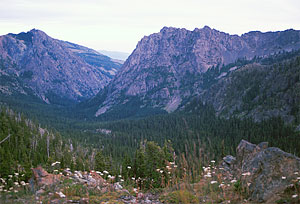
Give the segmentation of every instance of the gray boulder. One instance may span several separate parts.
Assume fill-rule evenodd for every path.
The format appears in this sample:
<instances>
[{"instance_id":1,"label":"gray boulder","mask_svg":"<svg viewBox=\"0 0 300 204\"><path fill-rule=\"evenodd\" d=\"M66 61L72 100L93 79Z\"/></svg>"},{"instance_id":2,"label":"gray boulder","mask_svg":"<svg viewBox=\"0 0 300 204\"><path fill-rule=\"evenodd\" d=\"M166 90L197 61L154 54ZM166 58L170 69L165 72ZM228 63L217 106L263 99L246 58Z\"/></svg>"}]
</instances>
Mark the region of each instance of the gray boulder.
<instances>
[{"instance_id":1,"label":"gray boulder","mask_svg":"<svg viewBox=\"0 0 300 204\"><path fill-rule=\"evenodd\" d=\"M268 143L261 143L258 145L252 144L242 139L236 150L237 154L237 159L233 169L234 175L237 178L241 181L242 188L246 190L249 196L249 199L255 202L275 202L276 198L278 198L281 193L297 180L297 176L294 172L299 172L300 168L300 158L285 152L278 148L272 147L268 147ZM223 161L226 162L225 158L228 159L226 156Z\"/></svg>"}]
</instances>

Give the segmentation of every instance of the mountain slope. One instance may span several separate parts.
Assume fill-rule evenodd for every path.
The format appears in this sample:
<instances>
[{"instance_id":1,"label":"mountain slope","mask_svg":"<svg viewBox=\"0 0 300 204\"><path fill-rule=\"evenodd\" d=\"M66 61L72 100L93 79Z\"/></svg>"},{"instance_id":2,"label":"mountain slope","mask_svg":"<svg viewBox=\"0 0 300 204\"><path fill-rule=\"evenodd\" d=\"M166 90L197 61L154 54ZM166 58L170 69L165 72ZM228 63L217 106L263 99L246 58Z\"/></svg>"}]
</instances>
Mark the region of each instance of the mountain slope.
<instances>
[{"instance_id":1,"label":"mountain slope","mask_svg":"<svg viewBox=\"0 0 300 204\"><path fill-rule=\"evenodd\" d=\"M30 89L35 96L47 103L56 104L61 104L76 103L93 96L109 82L121 65L120 63L114 62L109 58L93 50L74 44L54 39L48 36L44 32L34 29L26 33L11 34L0 36L0 59L2 64L0 74L2 78L4 76L20 80L19 81L22 85L17 85L20 89L24 86ZM15 89L17 86L10 86L1 83L1 94L10 95L10 89ZM29 94L25 91L20 91L19 94Z\"/></svg>"},{"instance_id":2,"label":"mountain slope","mask_svg":"<svg viewBox=\"0 0 300 204\"><path fill-rule=\"evenodd\" d=\"M133 107L138 109L131 114L135 115L146 109L154 109L167 112L171 112L177 109L188 101L192 97L197 96L207 84L203 78L203 73L212 68L231 63L239 59L251 59L255 57L264 57L282 51L290 51L300 48L300 32L293 30L263 33L259 32L250 32L240 36L227 34L210 28L206 27L192 31L184 29L169 28L165 27L159 32L143 38L138 44L136 48L124 64L121 70L105 89L104 89L93 99L86 106L96 117L105 114L115 114L121 110L126 111Z\"/></svg>"},{"instance_id":3,"label":"mountain slope","mask_svg":"<svg viewBox=\"0 0 300 204\"><path fill-rule=\"evenodd\" d=\"M248 64L239 68L234 71L219 71L217 75L214 75L218 78L212 86L205 90L199 93L199 97L202 101L213 105L217 113L228 118L234 115L241 117L251 117L258 121L264 120L273 117L279 116L283 117L285 121L289 123L293 121L298 125L300 122L300 68L300 50L296 52L285 53L274 56L267 59L257 60L258 62ZM277 58L277 62L273 62ZM278 59L283 56L285 56L281 59ZM225 77L218 77L223 75Z\"/></svg>"}]
</instances>

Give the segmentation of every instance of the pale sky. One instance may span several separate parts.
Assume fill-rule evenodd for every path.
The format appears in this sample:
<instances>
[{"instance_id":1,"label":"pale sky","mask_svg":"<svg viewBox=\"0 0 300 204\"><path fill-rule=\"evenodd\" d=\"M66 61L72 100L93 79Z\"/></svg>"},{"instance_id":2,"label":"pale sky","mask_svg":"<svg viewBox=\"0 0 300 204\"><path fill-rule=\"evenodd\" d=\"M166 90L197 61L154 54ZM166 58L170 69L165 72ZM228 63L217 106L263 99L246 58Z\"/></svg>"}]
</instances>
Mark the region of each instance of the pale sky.
<instances>
[{"instance_id":1,"label":"pale sky","mask_svg":"<svg viewBox=\"0 0 300 204\"><path fill-rule=\"evenodd\" d=\"M0 0L0 35L4 35L8 33L17 33L30 30L33 28L39 29L45 32L50 36L57 39L69 41L98 50L106 50L121 51L131 53L135 48L137 43L143 36L158 32L165 26L169 26L194 30L194 28L201 28L207 25L212 28L231 34L242 34L253 30L268 31L286 30L292 28L300 31L300 0L183 0Z\"/></svg>"}]
</instances>

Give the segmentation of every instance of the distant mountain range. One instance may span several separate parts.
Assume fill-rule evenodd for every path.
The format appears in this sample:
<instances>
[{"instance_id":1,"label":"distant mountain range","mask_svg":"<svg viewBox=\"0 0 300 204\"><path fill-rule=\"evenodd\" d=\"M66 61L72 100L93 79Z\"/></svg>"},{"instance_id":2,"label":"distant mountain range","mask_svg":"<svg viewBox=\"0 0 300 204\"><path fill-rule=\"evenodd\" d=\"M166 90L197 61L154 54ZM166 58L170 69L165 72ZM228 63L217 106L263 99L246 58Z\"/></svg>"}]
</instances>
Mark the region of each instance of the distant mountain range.
<instances>
[{"instance_id":1,"label":"distant mountain range","mask_svg":"<svg viewBox=\"0 0 300 204\"><path fill-rule=\"evenodd\" d=\"M127 59L130 54L130 53L121 52L117 51L112 51L102 50L97 51L100 52L102 54L109 56L110 58L124 61Z\"/></svg>"},{"instance_id":2,"label":"distant mountain range","mask_svg":"<svg viewBox=\"0 0 300 204\"><path fill-rule=\"evenodd\" d=\"M61 104L78 103L93 96L99 92L102 88L106 86L120 68L122 64L106 56L101 54L94 50L68 42L57 40L50 37L42 31L34 29L26 33L0 35L0 94L14 97L22 95L30 95L39 99L49 104Z\"/></svg>"},{"instance_id":3,"label":"distant mountain range","mask_svg":"<svg viewBox=\"0 0 300 204\"><path fill-rule=\"evenodd\" d=\"M76 104L71 113L82 118L109 120L173 112L186 109L188 104L201 103L210 104L215 108L217 114L227 118L234 116L241 117L251 117L258 121L275 116L281 116L288 122L300 123L300 72L300 31L290 29L283 31L262 33L258 31L253 31L240 36L227 34L205 26L204 28L191 31L184 29L165 27L159 32L145 37L137 44L136 48L124 63L101 54L94 50L68 42L54 39L48 36L44 32L34 29L26 33L4 35L0 37L0 100L9 104L14 100L25 101L30 99L32 103L39 103L69 107ZM196 111L196 107L189 111Z\"/></svg>"},{"instance_id":4,"label":"distant mountain range","mask_svg":"<svg viewBox=\"0 0 300 204\"><path fill-rule=\"evenodd\" d=\"M238 60L250 61L255 58L265 58L280 52L289 52L300 49L300 32L295 30L288 30L284 31L263 33L258 31L246 33L241 36L224 33L205 26L204 28L192 31L169 27L165 27L159 32L143 38L138 44L136 48L126 61L121 69L109 84L87 103L88 111L92 112L96 117L108 115L116 115L121 118L125 117L167 112L172 112L182 107L194 98L198 96L203 96L201 101L208 101L215 105L217 101L222 100L218 91L222 88L215 85L216 89L210 90L211 86L221 80L230 72L236 72L241 66L232 67L228 72L220 73L217 79L213 78L208 74L204 74L214 69L216 73L220 72L222 67ZM237 105L236 100L232 100L232 106ZM228 94L234 94L236 90L232 89ZM247 91L250 87L244 86L243 91ZM222 105L220 104L215 106L219 109ZM271 83L276 83L276 81L268 81ZM208 93L216 93L216 95L212 95ZM209 95L209 99L204 97ZM256 66L255 70L260 69ZM258 84L263 81L257 81Z\"/></svg>"}]
</instances>

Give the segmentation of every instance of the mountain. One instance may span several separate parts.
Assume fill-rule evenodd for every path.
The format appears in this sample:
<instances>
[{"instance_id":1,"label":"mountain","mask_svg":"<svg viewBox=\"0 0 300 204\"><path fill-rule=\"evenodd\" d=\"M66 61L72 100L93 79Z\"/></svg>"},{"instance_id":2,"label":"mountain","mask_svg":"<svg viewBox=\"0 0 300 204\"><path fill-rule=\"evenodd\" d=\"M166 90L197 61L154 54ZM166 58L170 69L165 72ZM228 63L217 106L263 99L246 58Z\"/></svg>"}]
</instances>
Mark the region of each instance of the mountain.
<instances>
[{"instance_id":1,"label":"mountain","mask_svg":"<svg viewBox=\"0 0 300 204\"><path fill-rule=\"evenodd\" d=\"M42 31L34 29L26 33L9 34L0 37L0 92L2 96L7 97L14 95L20 96L34 96L46 103L51 104L62 104L77 103L93 96L99 92L107 84L120 68L121 64L91 49L82 46L52 38Z\"/></svg>"},{"instance_id":2,"label":"mountain","mask_svg":"<svg viewBox=\"0 0 300 204\"><path fill-rule=\"evenodd\" d=\"M291 52L278 54L266 58L257 59L253 62L248 62L246 65L240 66L233 65L214 73L210 73L211 81L214 81L209 88L200 90L198 97L202 101L213 105L218 115L228 118L234 115L240 117L250 117L257 121L261 121L273 117L282 117L284 121L290 123L294 121L298 126L300 122L300 50Z\"/></svg>"},{"instance_id":3,"label":"mountain","mask_svg":"<svg viewBox=\"0 0 300 204\"><path fill-rule=\"evenodd\" d=\"M205 26L204 28L191 31L185 29L181 29L169 27L164 27L160 32L146 36L137 44L136 48L123 65L120 71L112 81L91 100L84 106L97 117L101 115L117 115L124 114L119 117L125 117L152 113L171 112L176 110L196 96L200 95L203 91L211 86L212 80L205 78L205 74L209 71L240 60L250 60L254 58L263 58L279 52L296 50L300 48L300 32L295 30L290 30L264 33L257 31L244 34L240 36L227 34Z\"/></svg>"},{"instance_id":4,"label":"mountain","mask_svg":"<svg viewBox=\"0 0 300 204\"><path fill-rule=\"evenodd\" d=\"M129 53L122 52L116 51L111 51L103 50L99 50L99 53L101 53L110 57L113 59L122 60L120 61L125 61L128 57L131 54Z\"/></svg>"}]
</instances>

